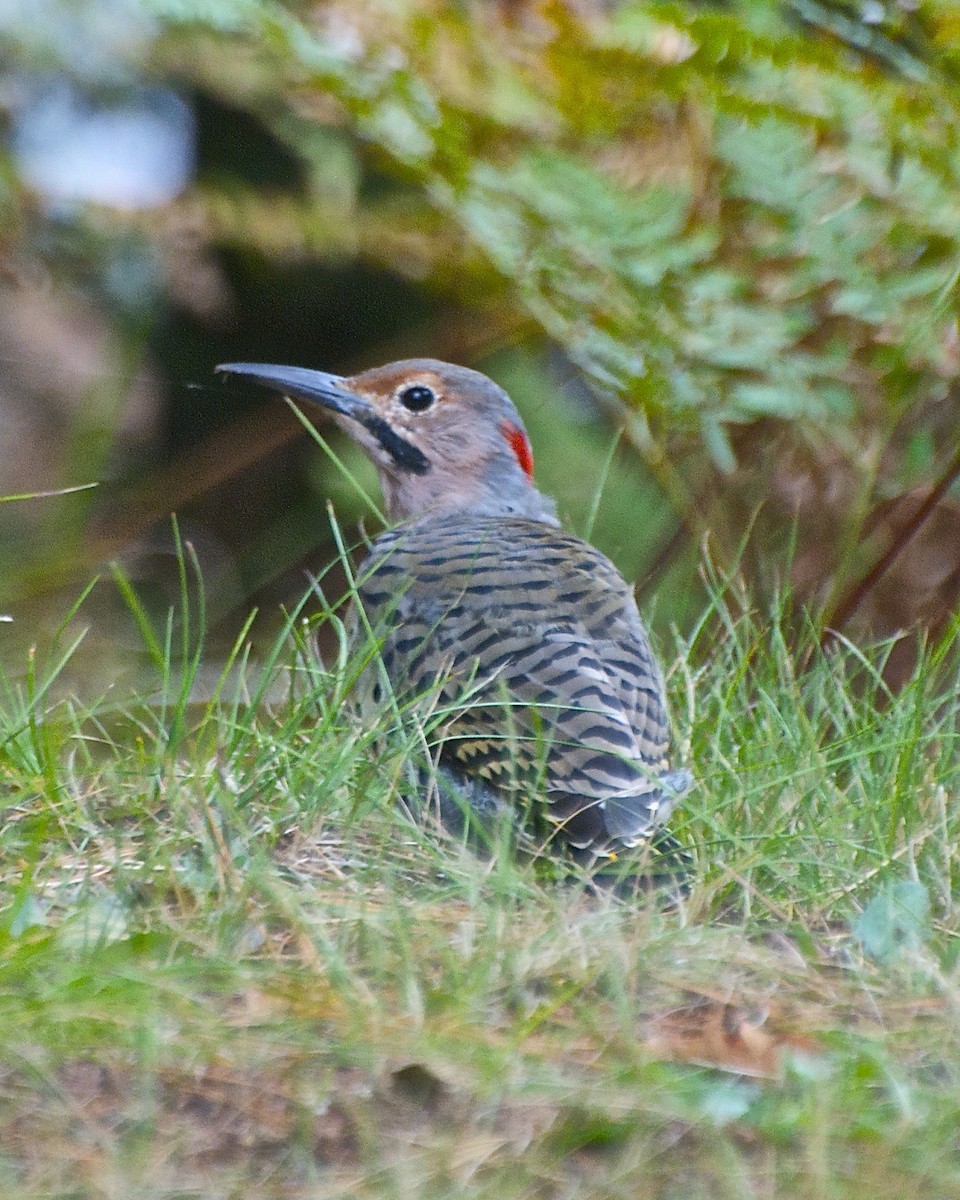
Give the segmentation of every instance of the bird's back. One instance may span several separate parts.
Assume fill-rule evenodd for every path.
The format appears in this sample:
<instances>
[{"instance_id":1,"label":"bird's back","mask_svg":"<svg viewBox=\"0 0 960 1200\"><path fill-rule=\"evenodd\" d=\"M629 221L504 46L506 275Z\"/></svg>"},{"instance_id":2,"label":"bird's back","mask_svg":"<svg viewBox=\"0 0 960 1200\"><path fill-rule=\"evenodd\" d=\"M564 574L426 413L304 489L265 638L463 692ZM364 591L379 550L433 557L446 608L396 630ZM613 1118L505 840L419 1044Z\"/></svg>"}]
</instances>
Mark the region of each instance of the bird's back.
<instances>
[{"instance_id":1,"label":"bird's back","mask_svg":"<svg viewBox=\"0 0 960 1200\"><path fill-rule=\"evenodd\" d=\"M496 793L510 797L521 791L544 802L540 810L576 848L638 843L667 815L675 797L661 786L668 745L668 722L662 680L630 589L610 561L595 548L549 523L525 518L460 514L405 523L379 536L361 572L360 597L372 625L383 633L382 660L395 692L402 697L422 694L438 717L441 764L466 778L481 779Z\"/></svg>"}]
</instances>

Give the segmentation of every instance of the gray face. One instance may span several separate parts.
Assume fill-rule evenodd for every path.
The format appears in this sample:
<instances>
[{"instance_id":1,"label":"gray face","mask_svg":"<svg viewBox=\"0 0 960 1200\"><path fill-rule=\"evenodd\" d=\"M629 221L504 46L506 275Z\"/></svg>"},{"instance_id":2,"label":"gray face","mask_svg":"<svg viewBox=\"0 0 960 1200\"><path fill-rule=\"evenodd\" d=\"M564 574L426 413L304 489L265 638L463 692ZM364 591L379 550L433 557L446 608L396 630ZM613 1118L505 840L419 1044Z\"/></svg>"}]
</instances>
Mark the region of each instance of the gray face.
<instances>
[{"instance_id":1,"label":"gray face","mask_svg":"<svg viewBox=\"0 0 960 1200\"><path fill-rule=\"evenodd\" d=\"M330 412L339 426L363 447L377 467L389 514L394 521L460 510L521 515L553 521L553 505L537 492L532 481L532 456L521 419L508 395L486 376L469 369L428 359L401 361L345 378L302 369L258 364L227 364L218 370L252 379L296 399L318 404Z\"/></svg>"}]
</instances>

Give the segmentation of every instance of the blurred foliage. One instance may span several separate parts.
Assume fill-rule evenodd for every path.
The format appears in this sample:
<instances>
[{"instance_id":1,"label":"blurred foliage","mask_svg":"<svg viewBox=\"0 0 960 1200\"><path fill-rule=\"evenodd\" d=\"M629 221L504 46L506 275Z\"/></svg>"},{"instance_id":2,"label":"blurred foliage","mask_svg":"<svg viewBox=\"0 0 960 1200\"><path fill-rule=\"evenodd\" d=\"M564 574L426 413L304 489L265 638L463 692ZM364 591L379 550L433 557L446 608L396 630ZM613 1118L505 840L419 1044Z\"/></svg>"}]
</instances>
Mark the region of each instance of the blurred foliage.
<instances>
[{"instance_id":1,"label":"blurred foliage","mask_svg":"<svg viewBox=\"0 0 960 1200\"><path fill-rule=\"evenodd\" d=\"M345 121L390 160L504 277L514 300L601 386L632 403L656 440L679 434L700 436L720 466L732 467L728 426L769 416L802 422L859 452L868 422L893 423L905 406L942 400L954 364L955 283L960 264L960 167L957 94L932 61L918 82L856 61L845 44L799 32L782 4L748 2L717 11L649 3L578 14L563 6L329 5L295 14L274 4L219 2L205 6L155 4L172 33L160 48L177 65L188 37L205 86L226 86L233 102L275 109L278 129L307 161L327 151L310 118L336 98ZM960 58L960 24L944 10L937 29L945 67ZM446 253L450 243L423 237L421 251ZM202 53L195 40L202 29L218 39ZM233 70L223 79L222 54L230 54Z\"/></svg>"},{"instance_id":2,"label":"blurred foliage","mask_svg":"<svg viewBox=\"0 0 960 1200\"><path fill-rule=\"evenodd\" d=\"M690 537L710 531L720 558L742 551L743 530L757 515L753 570L796 520L800 591L824 598L864 567L889 534L879 508L931 480L958 430L960 219L960 16L948 0L857 5L800 0L740 0L736 3L426 3L416 0L282 4L269 0L48 0L30 18L6 14L0 43L25 72L58 72L100 87L144 76L223 106L268 133L288 158L273 170L242 176L234 166L247 147L220 146L188 190L158 210L74 210L56 230L6 160L0 178L4 241L11 252L98 263L122 319L132 278L176 297L189 308L219 303L202 267L213 246L300 264L363 262L387 269L471 309L475 356L510 339L544 336L578 367ZM885 621L896 628L917 614L896 610Z\"/></svg>"}]
</instances>

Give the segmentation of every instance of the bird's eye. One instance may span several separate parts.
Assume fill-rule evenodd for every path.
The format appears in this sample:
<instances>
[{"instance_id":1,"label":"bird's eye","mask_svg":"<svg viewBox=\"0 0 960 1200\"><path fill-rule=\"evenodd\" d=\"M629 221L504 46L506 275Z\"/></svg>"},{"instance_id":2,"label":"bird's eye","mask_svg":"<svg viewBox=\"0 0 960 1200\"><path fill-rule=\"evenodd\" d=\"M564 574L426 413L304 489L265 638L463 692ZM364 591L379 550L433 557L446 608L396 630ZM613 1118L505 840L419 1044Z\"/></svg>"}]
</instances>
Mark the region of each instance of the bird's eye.
<instances>
[{"instance_id":1,"label":"bird's eye","mask_svg":"<svg viewBox=\"0 0 960 1200\"><path fill-rule=\"evenodd\" d=\"M410 411L416 413L424 412L436 402L436 396L433 390L427 386L418 384L409 386L400 391L397 398L402 405Z\"/></svg>"}]
</instances>

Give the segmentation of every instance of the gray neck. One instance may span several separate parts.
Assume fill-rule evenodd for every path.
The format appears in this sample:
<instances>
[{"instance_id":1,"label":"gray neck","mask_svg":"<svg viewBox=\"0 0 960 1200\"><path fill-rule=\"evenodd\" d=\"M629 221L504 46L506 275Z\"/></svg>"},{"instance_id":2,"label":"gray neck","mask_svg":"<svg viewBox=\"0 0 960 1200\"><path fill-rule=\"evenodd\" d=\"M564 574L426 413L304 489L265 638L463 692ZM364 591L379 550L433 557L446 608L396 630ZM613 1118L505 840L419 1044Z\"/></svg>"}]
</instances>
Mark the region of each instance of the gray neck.
<instances>
[{"instance_id":1,"label":"gray neck","mask_svg":"<svg viewBox=\"0 0 960 1200\"><path fill-rule=\"evenodd\" d=\"M524 517L558 526L555 501L541 493L520 473L501 480L498 488L483 485L474 480L451 477L441 470L435 470L426 476L381 478L388 517L392 523L444 516L459 512L485 516Z\"/></svg>"}]
</instances>

